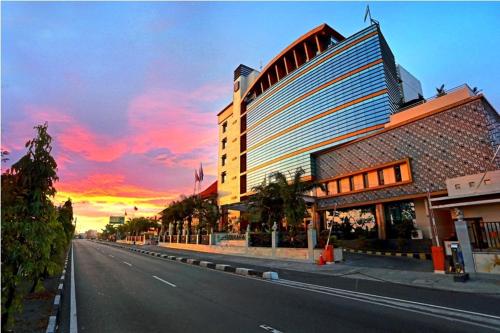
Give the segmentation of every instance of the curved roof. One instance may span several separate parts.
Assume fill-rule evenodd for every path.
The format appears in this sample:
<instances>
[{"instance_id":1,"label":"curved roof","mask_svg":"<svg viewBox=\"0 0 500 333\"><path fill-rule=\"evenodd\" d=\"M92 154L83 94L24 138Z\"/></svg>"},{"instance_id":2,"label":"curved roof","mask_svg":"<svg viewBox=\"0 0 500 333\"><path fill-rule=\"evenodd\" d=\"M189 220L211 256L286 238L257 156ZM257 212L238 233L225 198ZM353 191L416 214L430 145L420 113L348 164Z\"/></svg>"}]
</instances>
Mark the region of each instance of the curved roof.
<instances>
[{"instance_id":1,"label":"curved roof","mask_svg":"<svg viewBox=\"0 0 500 333\"><path fill-rule=\"evenodd\" d=\"M288 54L294 53L296 50L303 49L303 44L315 42L310 45L314 47L317 41L316 37L320 37L324 40L325 35L327 38L333 37L336 41L341 41L345 39L345 37L329 26L325 23L308 32L300 37L282 51L269 62L263 69L259 75L249 87L243 95L246 96L259 85L262 80L267 78L268 75L276 75L279 82L280 78L275 66L287 66L284 61L284 57ZM296 59L293 70L303 64L297 64ZM319 43L317 46L317 51L322 51ZM287 74L282 76L285 77L288 73L288 69L284 68ZM299 52L307 52L307 50L302 50ZM307 53L305 57L308 57Z\"/></svg>"}]
</instances>

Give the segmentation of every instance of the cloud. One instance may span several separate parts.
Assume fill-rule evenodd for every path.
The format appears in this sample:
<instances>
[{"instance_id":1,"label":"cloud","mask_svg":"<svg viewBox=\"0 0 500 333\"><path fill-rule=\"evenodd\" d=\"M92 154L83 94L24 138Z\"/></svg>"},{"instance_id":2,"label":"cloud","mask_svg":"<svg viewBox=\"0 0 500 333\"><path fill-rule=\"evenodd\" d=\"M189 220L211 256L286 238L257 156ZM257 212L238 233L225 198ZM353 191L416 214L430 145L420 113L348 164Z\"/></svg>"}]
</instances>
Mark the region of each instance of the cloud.
<instances>
[{"instance_id":1,"label":"cloud","mask_svg":"<svg viewBox=\"0 0 500 333\"><path fill-rule=\"evenodd\" d=\"M70 124L59 136L59 137L61 147L67 151L75 153L82 154L86 159L98 162L107 162L112 161L124 155L128 151L127 143L106 135L100 135L93 133L83 126L78 124Z\"/></svg>"},{"instance_id":2,"label":"cloud","mask_svg":"<svg viewBox=\"0 0 500 333\"><path fill-rule=\"evenodd\" d=\"M169 90L154 90L142 94L134 98L129 105L128 114L128 120L130 128L135 134L132 140L132 153L140 154L154 149L163 148L167 149L174 154L182 154L206 145L216 146L217 136L217 129L215 113L203 113L196 106L191 95Z\"/></svg>"}]
</instances>

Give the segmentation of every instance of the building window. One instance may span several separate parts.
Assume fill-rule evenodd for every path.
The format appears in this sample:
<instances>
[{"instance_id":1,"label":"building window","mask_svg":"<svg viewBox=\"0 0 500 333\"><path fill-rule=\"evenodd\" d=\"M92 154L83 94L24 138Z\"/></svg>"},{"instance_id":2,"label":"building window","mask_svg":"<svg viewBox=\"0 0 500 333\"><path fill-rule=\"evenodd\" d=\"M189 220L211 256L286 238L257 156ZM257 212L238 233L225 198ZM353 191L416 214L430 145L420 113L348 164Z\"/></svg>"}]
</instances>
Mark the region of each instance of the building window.
<instances>
[{"instance_id":1,"label":"building window","mask_svg":"<svg viewBox=\"0 0 500 333\"><path fill-rule=\"evenodd\" d=\"M369 186L369 182L368 173L363 173L363 186L366 190Z\"/></svg>"},{"instance_id":2,"label":"building window","mask_svg":"<svg viewBox=\"0 0 500 333\"><path fill-rule=\"evenodd\" d=\"M221 183L225 183L226 179L226 172L222 172L221 175Z\"/></svg>"},{"instance_id":3,"label":"building window","mask_svg":"<svg viewBox=\"0 0 500 333\"><path fill-rule=\"evenodd\" d=\"M223 156L222 154L221 160L222 166L225 166L226 162L227 156L225 153Z\"/></svg>"},{"instance_id":4,"label":"building window","mask_svg":"<svg viewBox=\"0 0 500 333\"><path fill-rule=\"evenodd\" d=\"M399 201L384 204L387 237L390 239L411 239L412 232L416 226L416 216L414 202L412 201Z\"/></svg>"},{"instance_id":5,"label":"building window","mask_svg":"<svg viewBox=\"0 0 500 333\"><path fill-rule=\"evenodd\" d=\"M384 175L383 170L379 170L377 171L378 177L378 184L380 185L384 185Z\"/></svg>"},{"instance_id":6,"label":"building window","mask_svg":"<svg viewBox=\"0 0 500 333\"><path fill-rule=\"evenodd\" d=\"M336 180L335 183L336 183L337 193L341 193L341 191L340 180Z\"/></svg>"},{"instance_id":7,"label":"building window","mask_svg":"<svg viewBox=\"0 0 500 333\"><path fill-rule=\"evenodd\" d=\"M455 184L455 188L456 190L460 190L461 189L461 185L459 184Z\"/></svg>"},{"instance_id":8,"label":"building window","mask_svg":"<svg viewBox=\"0 0 500 333\"><path fill-rule=\"evenodd\" d=\"M354 182L354 176L350 176L349 179L349 189L350 191L354 191L355 187Z\"/></svg>"},{"instance_id":9,"label":"building window","mask_svg":"<svg viewBox=\"0 0 500 333\"><path fill-rule=\"evenodd\" d=\"M226 147L227 142L227 138L224 138L222 141L222 149L225 149Z\"/></svg>"},{"instance_id":10,"label":"building window","mask_svg":"<svg viewBox=\"0 0 500 333\"><path fill-rule=\"evenodd\" d=\"M402 177L400 165L396 165L394 168L395 176L395 180L396 182L400 182L402 181Z\"/></svg>"},{"instance_id":11,"label":"building window","mask_svg":"<svg viewBox=\"0 0 500 333\"><path fill-rule=\"evenodd\" d=\"M222 131L224 134L227 130L227 121L223 123L222 126Z\"/></svg>"},{"instance_id":12,"label":"building window","mask_svg":"<svg viewBox=\"0 0 500 333\"><path fill-rule=\"evenodd\" d=\"M471 188L475 187L475 182L469 182L469 187Z\"/></svg>"}]
</instances>

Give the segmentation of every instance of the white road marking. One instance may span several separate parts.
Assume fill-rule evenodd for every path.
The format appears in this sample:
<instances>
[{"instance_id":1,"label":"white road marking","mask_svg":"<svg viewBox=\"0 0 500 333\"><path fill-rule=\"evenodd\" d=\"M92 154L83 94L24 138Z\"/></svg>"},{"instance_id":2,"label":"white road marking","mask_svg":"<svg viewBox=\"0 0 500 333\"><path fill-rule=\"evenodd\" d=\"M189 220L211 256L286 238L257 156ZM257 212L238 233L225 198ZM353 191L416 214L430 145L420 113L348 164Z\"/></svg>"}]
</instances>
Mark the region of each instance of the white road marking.
<instances>
[{"instance_id":1,"label":"white road marking","mask_svg":"<svg viewBox=\"0 0 500 333\"><path fill-rule=\"evenodd\" d=\"M176 285L165 280L153 275L153 279L154 278L167 284L171 286L172 287L176 287Z\"/></svg>"},{"instance_id":2,"label":"white road marking","mask_svg":"<svg viewBox=\"0 0 500 333\"><path fill-rule=\"evenodd\" d=\"M123 261L123 263L129 266L131 266L133 265L127 262Z\"/></svg>"},{"instance_id":3,"label":"white road marking","mask_svg":"<svg viewBox=\"0 0 500 333\"><path fill-rule=\"evenodd\" d=\"M376 295L322 286L293 281L287 280L280 280L268 283L278 284L289 287L317 293L325 294L331 296L344 298L396 309L407 311L454 321L487 328L500 331L500 317L492 315L435 305Z\"/></svg>"},{"instance_id":4,"label":"white road marking","mask_svg":"<svg viewBox=\"0 0 500 333\"><path fill-rule=\"evenodd\" d=\"M72 243L71 256L71 294L70 299L71 297L70 304L70 333L78 333L77 320L76 297L76 295L75 288L76 290L75 283L76 283L74 275L74 248Z\"/></svg>"},{"instance_id":5,"label":"white road marking","mask_svg":"<svg viewBox=\"0 0 500 333\"><path fill-rule=\"evenodd\" d=\"M114 258L114 256L110 254L109 256L112 258Z\"/></svg>"},{"instance_id":6,"label":"white road marking","mask_svg":"<svg viewBox=\"0 0 500 333\"><path fill-rule=\"evenodd\" d=\"M261 328L267 331L274 333L284 333L268 325L263 324L259 326Z\"/></svg>"}]
</instances>

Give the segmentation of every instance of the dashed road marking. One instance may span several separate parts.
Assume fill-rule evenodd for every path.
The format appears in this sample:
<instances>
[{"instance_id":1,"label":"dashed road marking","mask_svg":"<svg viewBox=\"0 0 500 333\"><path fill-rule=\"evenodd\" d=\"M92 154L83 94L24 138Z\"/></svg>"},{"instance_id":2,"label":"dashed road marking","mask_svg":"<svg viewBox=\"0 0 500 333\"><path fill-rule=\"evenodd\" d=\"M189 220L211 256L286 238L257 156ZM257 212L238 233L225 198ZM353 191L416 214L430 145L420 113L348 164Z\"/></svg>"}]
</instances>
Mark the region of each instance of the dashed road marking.
<instances>
[{"instance_id":1,"label":"dashed road marking","mask_svg":"<svg viewBox=\"0 0 500 333\"><path fill-rule=\"evenodd\" d=\"M127 262L123 261L123 263L129 266L131 266L133 265Z\"/></svg>"},{"instance_id":2,"label":"dashed road marking","mask_svg":"<svg viewBox=\"0 0 500 333\"><path fill-rule=\"evenodd\" d=\"M283 333L283 332L276 329L268 325L264 324L260 325L259 327L269 332L276 333Z\"/></svg>"},{"instance_id":3,"label":"dashed road marking","mask_svg":"<svg viewBox=\"0 0 500 333\"><path fill-rule=\"evenodd\" d=\"M109 256L112 258L114 258L114 256L110 254Z\"/></svg>"},{"instance_id":4,"label":"dashed road marking","mask_svg":"<svg viewBox=\"0 0 500 333\"><path fill-rule=\"evenodd\" d=\"M171 286L172 287L176 287L176 285L165 280L153 275L153 279L154 278L162 282Z\"/></svg>"}]
</instances>

